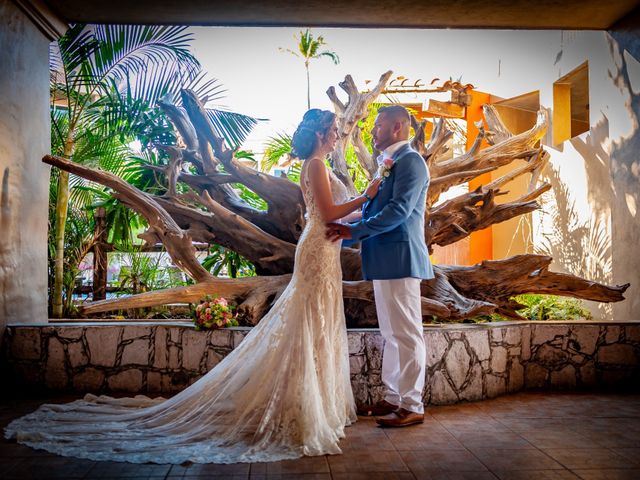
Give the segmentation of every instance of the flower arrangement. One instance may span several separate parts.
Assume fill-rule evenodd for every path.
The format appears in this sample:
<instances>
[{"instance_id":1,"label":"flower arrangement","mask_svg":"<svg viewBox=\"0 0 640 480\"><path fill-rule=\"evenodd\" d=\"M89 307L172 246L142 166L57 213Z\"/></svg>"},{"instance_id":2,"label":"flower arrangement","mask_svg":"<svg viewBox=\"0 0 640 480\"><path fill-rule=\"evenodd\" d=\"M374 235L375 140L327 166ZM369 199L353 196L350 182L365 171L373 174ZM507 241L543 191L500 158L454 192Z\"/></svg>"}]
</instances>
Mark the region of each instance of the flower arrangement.
<instances>
[{"instance_id":1,"label":"flower arrangement","mask_svg":"<svg viewBox=\"0 0 640 480\"><path fill-rule=\"evenodd\" d=\"M235 307L227 302L224 297L214 298L207 296L195 307L192 306L192 314L195 327L196 330L207 330L235 326L239 325L234 311Z\"/></svg>"},{"instance_id":2,"label":"flower arrangement","mask_svg":"<svg viewBox=\"0 0 640 480\"><path fill-rule=\"evenodd\" d=\"M389 177L391 173L391 171L394 165L394 160L390 158L385 158L381 164L380 164L378 172L378 176L383 179Z\"/></svg>"}]
</instances>

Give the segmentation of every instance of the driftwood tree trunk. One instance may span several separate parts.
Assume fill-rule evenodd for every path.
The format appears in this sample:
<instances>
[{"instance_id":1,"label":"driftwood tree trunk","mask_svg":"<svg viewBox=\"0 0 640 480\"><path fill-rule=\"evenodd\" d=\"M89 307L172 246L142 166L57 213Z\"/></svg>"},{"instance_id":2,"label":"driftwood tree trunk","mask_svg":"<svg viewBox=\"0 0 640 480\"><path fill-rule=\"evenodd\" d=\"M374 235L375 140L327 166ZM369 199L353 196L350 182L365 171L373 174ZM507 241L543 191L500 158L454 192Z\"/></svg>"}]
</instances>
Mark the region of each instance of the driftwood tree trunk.
<instances>
[{"instance_id":1,"label":"driftwood tree trunk","mask_svg":"<svg viewBox=\"0 0 640 480\"><path fill-rule=\"evenodd\" d=\"M192 92L185 90L182 94L182 108L164 100L159 104L179 133L183 146L157 146L168 152L169 160L165 167L150 167L162 174L166 182L166 195L155 196L138 190L112 174L75 164L59 157L44 156L46 163L112 188L114 196L146 218L150 228L140 236L149 244L162 243L176 264L195 281L195 285L94 302L83 306L83 313L90 314L111 310L147 307L176 302L195 302L208 294L222 295L237 302L244 322L255 325L288 283L293 267L296 243L304 227L304 204L299 186L285 178L264 174L241 164L209 122L202 103ZM436 122L431 138L427 141L424 134L425 123L413 122L415 134L412 144L421 153L431 172L425 227L425 239L428 246L452 244L481 229L537 209L537 198L551 186L538 183L539 173L548 161L549 153L535 146L548 128L548 120L543 110L532 130L512 136L492 106L485 106L486 130L482 128L472 147L464 155L443 161L452 134L442 119ZM498 261L486 261L474 266L435 266L436 278L422 283L422 313L450 321L496 312L518 319L516 311L520 307L511 297L529 292L550 293L606 302L620 301L628 285L606 286L571 275L549 272L550 257L524 255ZM332 86L327 93L334 105L338 119L339 141L330 159L333 169L351 192L356 193L344 156L349 143L354 146L357 158L367 175L374 176L377 164L363 143L358 122L366 117L368 107L383 89L392 74L387 71L370 91L361 94L350 75L340 85L349 98L341 102ZM215 278L196 259L192 241L218 244L237 252L255 264L259 276L236 279ZM342 258L344 297L359 302L373 302L372 284L362 280L359 251L343 247ZM488 184L438 204L440 194L451 188L517 160L525 160L522 166ZM522 174L530 177L528 192L515 201L498 203L505 185ZM265 200L268 210L260 211L245 203L233 187L237 183L243 184ZM189 186L188 194L178 194L177 181ZM492 145L480 150L484 138ZM193 173L185 173L183 165L190 165Z\"/></svg>"}]
</instances>

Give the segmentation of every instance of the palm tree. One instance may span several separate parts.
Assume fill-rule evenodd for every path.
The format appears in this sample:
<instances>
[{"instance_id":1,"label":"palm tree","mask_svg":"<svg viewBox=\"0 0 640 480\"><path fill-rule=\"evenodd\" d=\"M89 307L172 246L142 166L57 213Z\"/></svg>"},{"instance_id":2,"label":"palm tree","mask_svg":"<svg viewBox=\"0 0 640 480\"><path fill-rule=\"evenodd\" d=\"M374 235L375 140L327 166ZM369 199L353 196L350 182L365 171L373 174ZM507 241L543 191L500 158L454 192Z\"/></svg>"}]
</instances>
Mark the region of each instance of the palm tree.
<instances>
[{"instance_id":1,"label":"palm tree","mask_svg":"<svg viewBox=\"0 0 640 480\"><path fill-rule=\"evenodd\" d=\"M160 97L177 93L182 86L193 88L201 95L220 96L221 90L215 80L207 80L200 70L200 64L188 49L193 38L184 27L169 26L75 25L54 46L51 57L52 152L80 163L91 163L115 172L122 171L125 159L130 155L129 143L136 139L149 146L159 139L165 144L174 131L168 121L153 108ZM55 232L53 251L55 257L52 299L52 315L59 318L63 312L63 295L65 228L70 197L69 173L61 171L57 178L55 213L52 226ZM243 115L217 110L209 110L214 126L231 145L239 145L255 124L257 120Z\"/></svg>"},{"instance_id":2,"label":"palm tree","mask_svg":"<svg viewBox=\"0 0 640 480\"><path fill-rule=\"evenodd\" d=\"M298 52L288 49L279 49L282 51L287 51L295 56L303 59L305 67L307 80L307 108L310 109L310 84L309 65L311 60L323 57L328 57L333 61L336 66L339 62L339 57L335 52L328 50L319 51L320 48L326 44L322 35L315 38L308 28L304 32L300 31L299 37L295 36L298 43Z\"/></svg>"}]
</instances>

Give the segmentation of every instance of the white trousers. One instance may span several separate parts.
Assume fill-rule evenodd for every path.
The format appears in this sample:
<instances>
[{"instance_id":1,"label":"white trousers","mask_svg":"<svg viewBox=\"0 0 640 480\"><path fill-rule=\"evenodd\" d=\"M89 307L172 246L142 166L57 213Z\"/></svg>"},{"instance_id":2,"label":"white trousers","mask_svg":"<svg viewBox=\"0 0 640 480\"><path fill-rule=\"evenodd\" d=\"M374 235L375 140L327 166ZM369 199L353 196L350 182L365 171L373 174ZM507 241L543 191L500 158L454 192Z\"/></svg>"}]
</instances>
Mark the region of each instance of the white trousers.
<instances>
[{"instance_id":1,"label":"white trousers","mask_svg":"<svg viewBox=\"0 0 640 480\"><path fill-rule=\"evenodd\" d=\"M425 374L426 352L423 333L420 296L420 278L402 278L387 280L373 280L376 308L380 330L385 341L382 365L382 380L387 390L385 400L412 412L423 413L422 391L425 383Z\"/></svg>"}]
</instances>

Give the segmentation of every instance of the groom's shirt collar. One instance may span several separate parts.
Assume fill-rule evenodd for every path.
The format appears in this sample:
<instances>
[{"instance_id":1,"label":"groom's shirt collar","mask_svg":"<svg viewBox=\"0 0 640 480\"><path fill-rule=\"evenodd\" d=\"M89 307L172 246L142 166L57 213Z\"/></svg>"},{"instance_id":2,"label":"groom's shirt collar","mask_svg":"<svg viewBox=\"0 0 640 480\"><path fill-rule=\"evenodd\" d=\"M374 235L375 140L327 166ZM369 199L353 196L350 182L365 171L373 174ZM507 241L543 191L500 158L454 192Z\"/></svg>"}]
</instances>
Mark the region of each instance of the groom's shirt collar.
<instances>
[{"instance_id":1,"label":"groom's shirt collar","mask_svg":"<svg viewBox=\"0 0 640 480\"><path fill-rule=\"evenodd\" d=\"M404 140L395 143L387 147L378 158L378 164L382 163L384 159L391 158L400 148L409 143L409 140Z\"/></svg>"}]
</instances>

